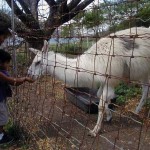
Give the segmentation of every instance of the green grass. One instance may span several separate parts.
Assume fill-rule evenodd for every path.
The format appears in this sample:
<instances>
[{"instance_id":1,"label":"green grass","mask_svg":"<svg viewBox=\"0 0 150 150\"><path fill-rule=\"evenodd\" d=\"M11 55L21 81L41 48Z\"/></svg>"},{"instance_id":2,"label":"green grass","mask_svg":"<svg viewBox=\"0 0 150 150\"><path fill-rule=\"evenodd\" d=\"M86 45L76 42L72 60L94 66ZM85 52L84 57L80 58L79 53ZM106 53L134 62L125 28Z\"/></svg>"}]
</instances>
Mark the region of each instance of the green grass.
<instances>
[{"instance_id":1,"label":"green grass","mask_svg":"<svg viewBox=\"0 0 150 150\"><path fill-rule=\"evenodd\" d=\"M25 150L29 149L29 146L21 136L21 135L26 136L22 134L24 134L19 126L14 124L12 120L9 120L8 124L5 126L6 133L7 131L14 139L14 141L8 144L4 144L0 146L0 149L6 150L10 149L12 150L14 149Z\"/></svg>"}]
</instances>

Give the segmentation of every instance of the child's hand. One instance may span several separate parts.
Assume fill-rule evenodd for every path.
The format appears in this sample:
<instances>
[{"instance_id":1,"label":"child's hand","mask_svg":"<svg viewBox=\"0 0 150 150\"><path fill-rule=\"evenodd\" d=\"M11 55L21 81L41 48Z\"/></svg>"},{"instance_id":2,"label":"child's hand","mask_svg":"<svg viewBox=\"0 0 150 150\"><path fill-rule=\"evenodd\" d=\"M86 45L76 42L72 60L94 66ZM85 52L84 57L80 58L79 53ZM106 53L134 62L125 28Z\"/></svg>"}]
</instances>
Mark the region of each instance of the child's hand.
<instances>
[{"instance_id":1,"label":"child's hand","mask_svg":"<svg viewBox=\"0 0 150 150\"><path fill-rule=\"evenodd\" d=\"M29 77L26 77L25 80L26 81L30 83L32 83L36 81Z\"/></svg>"}]
</instances>

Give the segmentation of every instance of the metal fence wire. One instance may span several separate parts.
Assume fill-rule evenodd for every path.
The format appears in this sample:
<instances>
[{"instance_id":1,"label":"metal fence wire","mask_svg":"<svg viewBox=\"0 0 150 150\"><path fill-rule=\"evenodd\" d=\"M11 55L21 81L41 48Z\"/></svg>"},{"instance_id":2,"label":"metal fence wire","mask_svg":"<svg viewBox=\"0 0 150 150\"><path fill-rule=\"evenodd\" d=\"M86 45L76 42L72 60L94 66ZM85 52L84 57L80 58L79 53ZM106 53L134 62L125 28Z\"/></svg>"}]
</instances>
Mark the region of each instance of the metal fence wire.
<instances>
[{"instance_id":1,"label":"metal fence wire","mask_svg":"<svg viewBox=\"0 0 150 150\"><path fill-rule=\"evenodd\" d=\"M48 52L40 52L35 56L38 60L34 66L33 55L29 48L30 47L25 39L18 45L14 44L11 47L11 41L8 42L7 49L11 54L15 50L16 63L17 67L17 76L26 76L30 66L30 74L36 74L40 75L33 84L25 83L14 90L14 95L9 104L13 122L17 127L16 131L21 139L28 145L27 149L54 150L77 150L75 149L85 150L148 150L150 145L150 122L149 115L150 111L149 94L149 88L150 52L150 28L138 27L136 26L144 26L150 19L144 19L138 15L142 7L147 5L148 1L131 0L111 2L107 1L95 3L93 3L86 9L77 15L76 19L70 21L61 26L57 27L54 33L48 43ZM100 117L102 120L101 124L97 124L97 128L101 127L100 131L96 133L97 129L95 129L95 136L89 136L89 132L95 127L98 116L98 110L102 113ZM43 21L47 16L46 11L39 12L39 16ZM143 98L140 105L143 105L142 109L137 113L139 109L135 109L139 103L141 98ZM43 0L40 6L44 9L45 4ZM91 19L90 17L97 17L97 19ZM100 15L103 10L105 15ZM27 37L26 33L21 37ZM119 8L120 13L116 13ZM112 114L112 119L108 119Z\"/></svg>"}]
</instances>

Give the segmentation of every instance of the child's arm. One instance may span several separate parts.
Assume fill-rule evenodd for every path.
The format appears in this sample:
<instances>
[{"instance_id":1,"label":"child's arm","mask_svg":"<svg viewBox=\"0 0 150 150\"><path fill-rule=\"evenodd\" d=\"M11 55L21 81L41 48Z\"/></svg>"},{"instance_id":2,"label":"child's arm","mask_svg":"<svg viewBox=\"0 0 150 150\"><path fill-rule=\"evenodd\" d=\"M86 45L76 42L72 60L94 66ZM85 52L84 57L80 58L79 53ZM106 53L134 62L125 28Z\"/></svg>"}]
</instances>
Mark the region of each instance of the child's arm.
<instances>
[{"instance_id":1,"label":"child's arm","mask_svg":"<svg viewBox=\"0 0 150 150\"><path fill-rule=\"evenodd\" d=\"M27 77L18 78L10 77L9 77L4 74L0 72L0 79L8 82L9 84L17 86L22 84L26 81L30 82L30 83L34 82L31 78Z\"/></svg>"}]
</instances>

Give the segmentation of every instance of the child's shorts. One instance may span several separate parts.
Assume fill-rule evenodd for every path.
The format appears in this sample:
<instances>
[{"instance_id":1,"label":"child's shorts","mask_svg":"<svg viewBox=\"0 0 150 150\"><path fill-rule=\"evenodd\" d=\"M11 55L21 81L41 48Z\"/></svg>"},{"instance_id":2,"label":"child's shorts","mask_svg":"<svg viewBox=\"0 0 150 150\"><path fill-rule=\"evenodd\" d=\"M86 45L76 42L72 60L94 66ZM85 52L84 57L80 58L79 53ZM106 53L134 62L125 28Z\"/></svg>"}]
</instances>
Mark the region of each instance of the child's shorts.
<instances>
[{"instance_id":1,"label":"child's shorts","mask_svg":"<svg viewBox=\"0 0 150 150\"><path fill-rule=\"evenodd\" d=\"M3 126L7 124L9 119L8 107L7 106L6 102L4 101L5 102L0 102L0 126Z\"/></svg>"}]
</instances>

